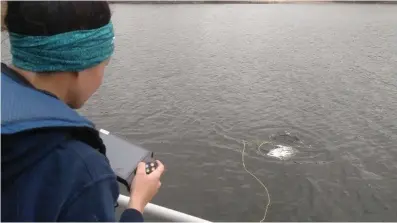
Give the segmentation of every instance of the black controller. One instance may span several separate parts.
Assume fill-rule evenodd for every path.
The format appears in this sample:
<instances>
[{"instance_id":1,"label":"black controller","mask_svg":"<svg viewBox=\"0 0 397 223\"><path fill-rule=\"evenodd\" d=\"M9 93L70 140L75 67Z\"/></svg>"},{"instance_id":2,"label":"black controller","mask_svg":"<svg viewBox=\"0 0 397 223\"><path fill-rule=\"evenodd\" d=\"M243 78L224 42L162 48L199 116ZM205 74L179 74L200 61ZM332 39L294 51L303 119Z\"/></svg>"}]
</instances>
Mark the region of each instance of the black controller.
<instances>
[{"instance_id":1,"label":"black controller","mask_svg":"<svg viewBox=\"0 0 397 223\"><path fill-rule=\"evenodd\" d=\"M146 174L150 174L151 173L156 169L157 169L158 165L158 163L156 162L146 162L145 165L145 170Z\"/></svg>"}]
</instances>

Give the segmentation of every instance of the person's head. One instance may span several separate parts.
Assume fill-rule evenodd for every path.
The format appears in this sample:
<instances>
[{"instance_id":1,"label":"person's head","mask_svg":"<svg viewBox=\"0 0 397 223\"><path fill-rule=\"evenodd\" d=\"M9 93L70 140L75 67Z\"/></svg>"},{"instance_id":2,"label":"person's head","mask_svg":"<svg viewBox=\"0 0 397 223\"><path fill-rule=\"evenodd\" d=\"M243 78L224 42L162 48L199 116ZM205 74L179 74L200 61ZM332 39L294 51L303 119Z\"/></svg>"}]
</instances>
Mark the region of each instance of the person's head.
<instances>
[{"instance_id":1,"label":"person's head","mask_svg":"<svg viewBox=\"0 0 397 223\"><path fill-rule=\"evenodd\" d=\"M102 1L95 1L91 2L83 1L50 1L34 2L26 1L20 2L10 1L2 11L2 31L4 27L9 32L13 67L22 74L36 87L53 93L74 108L80 108L101 85L105 67L107 64L114 49L113 42L114 36L111 21L111 13L108 2Z\"/></svg>"}]
</instances>

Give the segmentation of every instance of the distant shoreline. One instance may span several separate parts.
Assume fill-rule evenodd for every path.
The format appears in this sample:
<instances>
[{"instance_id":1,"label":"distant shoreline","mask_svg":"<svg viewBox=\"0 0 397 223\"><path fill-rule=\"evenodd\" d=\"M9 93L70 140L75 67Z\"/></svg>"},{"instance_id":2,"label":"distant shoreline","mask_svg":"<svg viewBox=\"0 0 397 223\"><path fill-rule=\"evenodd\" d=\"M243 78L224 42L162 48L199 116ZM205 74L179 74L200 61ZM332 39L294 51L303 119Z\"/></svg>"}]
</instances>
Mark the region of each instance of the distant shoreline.
<instances>
[{"instance_id":1,"label":"distant shoreline","mask_svg":"<svg viewBox=\"0 0 397 223\"><path fill-rule=\"evenodd\" d=\"M136 0L132 1L109 1L109 3L126 4L298 4L325 3L323 4L329 3L333 3L356 4L397 4L397 0L381 1L364 1L366 0L358 1L339 0L333 1L322 0L315 1L317 0L288 1L271 1L249 0Z\"/></svg>"}]
</instances>

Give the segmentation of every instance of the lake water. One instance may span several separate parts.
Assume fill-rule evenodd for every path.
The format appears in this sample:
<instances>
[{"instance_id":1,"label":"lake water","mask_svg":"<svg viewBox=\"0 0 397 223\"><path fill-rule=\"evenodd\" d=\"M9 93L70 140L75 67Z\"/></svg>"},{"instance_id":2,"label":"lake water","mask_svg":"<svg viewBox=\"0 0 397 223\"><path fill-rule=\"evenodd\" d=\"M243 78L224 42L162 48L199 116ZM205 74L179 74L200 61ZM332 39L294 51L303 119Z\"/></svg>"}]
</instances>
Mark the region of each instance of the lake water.
<instances>
[{"instance_id":1,"label":"lake water","mask_svg":"<svg viewBox=\"0 0 397 223\"><path fill-rule=\"evenodd\" d=\"M260 221L268 201L265 190L242 166L243 140L246 144L244 160L247 168L267 186L272 200L265 221L397 221L397 5L326 4L224 5L116 5L112 6L116 35L116 52L107 70L104 84L81 112L87 115L99 126L154 151L167 167L161 190L153 202L171 208L214 221ZM294 152L283 159L272 156L277 148L291 148ZM2 55L3 60L9 60L5 42Z\"/></svg>"}]
</instances>

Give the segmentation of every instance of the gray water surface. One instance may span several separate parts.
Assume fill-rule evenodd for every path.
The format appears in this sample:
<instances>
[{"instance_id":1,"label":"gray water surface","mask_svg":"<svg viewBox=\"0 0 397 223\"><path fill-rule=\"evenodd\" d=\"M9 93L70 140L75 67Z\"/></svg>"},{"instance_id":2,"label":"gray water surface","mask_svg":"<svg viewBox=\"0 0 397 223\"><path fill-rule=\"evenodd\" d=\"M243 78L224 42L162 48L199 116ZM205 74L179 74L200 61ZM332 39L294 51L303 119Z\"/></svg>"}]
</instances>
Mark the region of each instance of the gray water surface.
<instances>
[{"instance_id":1,"label":"gray water surface","mask_svg":"<svg viewBox=\"0 0 397 223\"><path fill-rule=\"evenodd\" d=\"M397 5L314 4L262 5L116 5L112 6L116 36L116 52L107 70L104 84L82 111L99 126L154 151L167 167L161 190L153 202L214 221L258 221L262 219L267 201L266 193L257 181L244 171L241 161L242 141L247 141L245 161L247 168L267 185L272 201L266 221L397 221ZM290 146L299 151L291 159L281 160L264 155L276 145ZM263 141L269 141L259 153L256 148Z\"/></svg>"}]
</instances>

